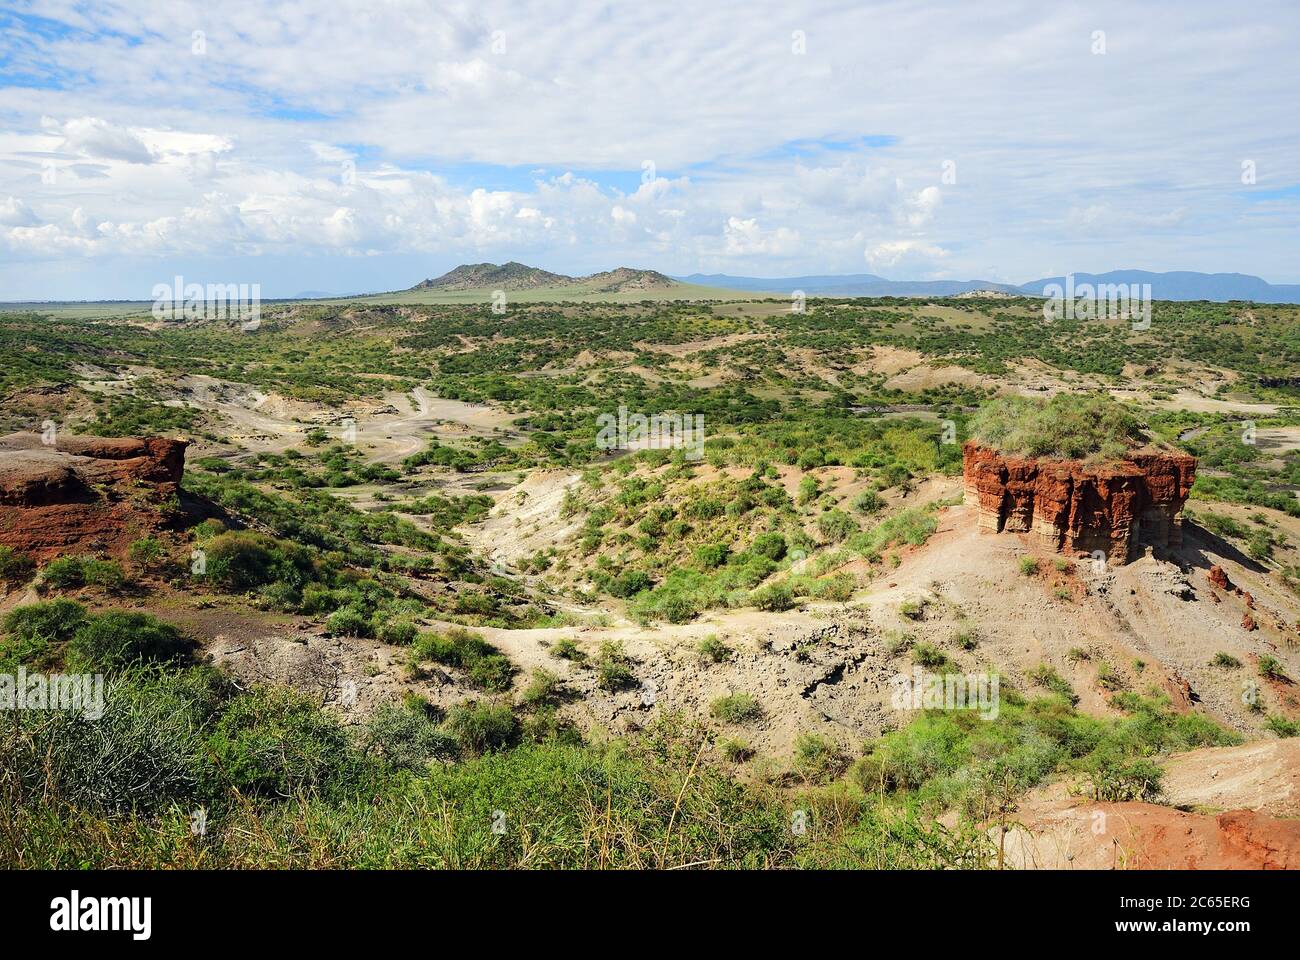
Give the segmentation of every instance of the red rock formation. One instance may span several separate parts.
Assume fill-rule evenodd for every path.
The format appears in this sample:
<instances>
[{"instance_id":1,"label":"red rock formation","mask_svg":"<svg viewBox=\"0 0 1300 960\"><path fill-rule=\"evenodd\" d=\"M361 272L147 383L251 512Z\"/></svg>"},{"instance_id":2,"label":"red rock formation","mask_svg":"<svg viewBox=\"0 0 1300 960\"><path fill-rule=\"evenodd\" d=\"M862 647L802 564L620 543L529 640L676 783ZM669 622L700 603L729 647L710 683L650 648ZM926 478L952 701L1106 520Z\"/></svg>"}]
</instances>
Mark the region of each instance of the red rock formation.
<instances>
[{"instance_id":1,"label":"red rock formation","mask_svg":"<svg viewBox=\"0 0 1300 960\"><path fill-rule=\"evenodd\" d=\"M1209 582L1215 586L1227 592L1231 592L1234 588L1226 573L1221 566L1216 564L1211 567L1207 575Z\"/></svg>"},{"instance_id":2,"label":"red rock formation","mask_svg":"<svg viewBox=\"0 0 1300 960\"><path fill-rule=\"evenodd\" d=\"M963 448L966 498L979 506L979 525L983 530L1034 533L1049 548L1069 553L1103 551L1111 563L1126 563L1143 543L1161 547L1181 545L1181 512L1195 478L1196 459L1186 455L1145 450L1130 451L1123 460L1090 466L1082 461L1007 456L969 440Z\"/></svg>"},{"instance_id":3,"label":"red rock formation","mask_svg":"<svg viewBox=\"0 0 1300 960\"><path fill-rule=\"evenodd\" d=\"M19 433L0 438L0 543L42 561L67 553L105 552L120 553L133 541L160 527L168 500L176 494L183 472L185 441L157 438L60 437L56 444L45 444L39 434Z\"/></svg>"}]
</instances>

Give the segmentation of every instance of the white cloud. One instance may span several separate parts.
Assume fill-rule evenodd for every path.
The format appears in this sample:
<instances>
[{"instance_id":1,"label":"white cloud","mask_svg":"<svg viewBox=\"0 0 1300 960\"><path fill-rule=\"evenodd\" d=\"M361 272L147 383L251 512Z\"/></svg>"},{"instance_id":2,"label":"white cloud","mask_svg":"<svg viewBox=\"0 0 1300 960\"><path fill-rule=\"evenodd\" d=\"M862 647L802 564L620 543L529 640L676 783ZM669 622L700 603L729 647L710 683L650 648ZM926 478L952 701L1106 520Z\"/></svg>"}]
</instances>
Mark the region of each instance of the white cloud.
<instances>
[{"instance_id":1,"label":"white cloud","mask_svg":"<svg viewBox=\"0 0 1300 960\"><path fill-rule=\"evenodd\" d=\"M1276 107L1293 99L1290 52L1300 40L1300 9L1282 0L1264 0L1251 9L1255 28L1211 0L1189 0L1174 13L1115 1L1039 9L1020 0L865 7L771 0L674 7L628 4L576 10L561 0L438 4L349 0L317 9L275 0L229 0L215 19L200 0L120 0L100 5L44 0L40 31L18 17L0 36L0 52L48 74L48 84L0 87L0 198L0 247L5 288L38 273L21 265L75 256L84 269L51 271L88 287L49 295L96 295L90 284L114 278L117 259L277 254L281 258L413 254L451 258L532 256L568 273L631 262L675 272L851 272L867 259L883 268L1018 278L1120 266L1241 270L1292 280L1300 204L1284 193L1263 210L1249 195L1300 183L1300 125ZM1090 55L1091 30L1109 22L1107 56ZM791 22L807 33L809 56L790 54ZM189 52L195 23L207 31L207 55ZM1258 186L1240 184L1241 161L1257 165ZM344 183L344 162L355 162L356 181ZM955 162L956 181L942 179L945 160ZM640 181L647 159L660 175Z\"/></svg>"},{"instance_id":2,"label":"white cloud","mask_svg":"<svg viewBox=\"0 0 1300 960\"><path fill-rule=\"evenodd\" d=\"M0 201L0 225L12 227L30 226L39 223L39 219L27 206L21 199L9 195L4 201Z\"/></svg>"},{"instance_id":3,"label":"white cloud","mask_svg":"<svg viewBox=\"0 0 1300 960\"><path fill-rule=\"evenodd\" d=\"M57 121L49 121L63 136L62 149L87 157L122 161L138 164L149 164L155 159L149 148L137 134L125 128L95 117L79 117L57 125Z\"/></svg>"},{"instance_id":4,"label":"white cloud","mask_svg":"<svg viewBox=\"0 0 1300 960\"><path fill-rule=\"evenodd\" d=\"M724 232L724 253L728 256L777 255L786 255L793 252L799 241L799 233L786 227L780 227L770 230L764 230L754 218L744 219L728 217Z\"/></svg>"},{"instance_id":5,"label":"white cloud","mask_svg":"<svg viewBox=\"0 0 1300 960\"><path fill-rule=\"evenodd\" d=\"M929 265L948 256L948 251L936 245L922 241L906 239L880 242L869 247L864 253L866 261L875 269L892 269L903 265L916 267Z\"/></svg>"}]
</instances>

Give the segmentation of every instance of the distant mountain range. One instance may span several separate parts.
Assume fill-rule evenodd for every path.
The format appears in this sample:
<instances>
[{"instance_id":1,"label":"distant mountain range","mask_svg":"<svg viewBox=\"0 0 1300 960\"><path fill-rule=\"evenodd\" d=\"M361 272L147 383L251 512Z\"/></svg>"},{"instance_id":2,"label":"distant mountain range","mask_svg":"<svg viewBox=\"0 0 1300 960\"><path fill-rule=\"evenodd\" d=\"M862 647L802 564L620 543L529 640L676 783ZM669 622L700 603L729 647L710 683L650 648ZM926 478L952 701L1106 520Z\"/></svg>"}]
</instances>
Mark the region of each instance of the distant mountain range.
<instances>
[{"instance_id":1,"label":"distant mountain range","mask_svg":"<svg viewBox=\"0 0 1300 960\"><path fill-rule=\"evenodd\" d=\"M788 295L797 289L810 296L833 297L940 297L987 291L1004 294L1042 296L1047 285L1055 283L1065 286L1065 277L1049 277L1018 285L979 280L963 281L892 281L872 274L803 276L779 278L761 278L699 273L675 279L692 284L751 292L770 292ZM1162 273L1134 270L1118 270L1100 274L1078 273L1073 275L1076 288L1081 284L1150 284L1152 299L1178 301L1201 300L1217 301L1246 300L1264 303L1300 303L1300 284L1271 284L1258 277L1235 273L1212 274L1184 271Z\"/></svg>"}]
</instances>

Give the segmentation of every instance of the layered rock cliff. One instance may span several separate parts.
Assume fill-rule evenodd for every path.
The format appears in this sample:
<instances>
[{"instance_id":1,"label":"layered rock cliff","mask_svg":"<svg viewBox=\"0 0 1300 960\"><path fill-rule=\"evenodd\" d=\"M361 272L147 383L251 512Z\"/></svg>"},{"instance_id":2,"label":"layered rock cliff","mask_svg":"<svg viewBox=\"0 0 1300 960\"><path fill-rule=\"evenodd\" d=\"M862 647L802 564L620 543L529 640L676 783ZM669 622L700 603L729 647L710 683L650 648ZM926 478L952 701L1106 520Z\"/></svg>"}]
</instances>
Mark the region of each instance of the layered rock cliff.
<instances>
[{"instance_id":1,"label":"layered rock cliff","mask_svg":"<svg viewBox=\"0 0 1300 960\"><path fill-rule=\"evenodd\" d=\"M1008 456L969 440L963 447L966 500L979 506L979 528L993 532L1011 531L1033 534L1046 546L1059 552L1091 554L1099 550L1113 563L1123 564L1134 557L1142 545L1173 547L1181 544L1182 510L1195 478L1196 459L1188 455L1145 449L1130 451L1123 460L1092 465L1082 461Z\"/></svg>"},{"instance_id":2,"label":"layered rock cliff","mask_svg":"<svg viewBox=\"0 0 1300 960\"><path fill-rule=\"evenodd\" d=\"M60 437L56 443L46 444L38 433L17 433L0 438L0 543L40 561L65 553L122 552L129 543L159 528L182 479L186 441L157 438Z\"/></svg>"}]
</instances>

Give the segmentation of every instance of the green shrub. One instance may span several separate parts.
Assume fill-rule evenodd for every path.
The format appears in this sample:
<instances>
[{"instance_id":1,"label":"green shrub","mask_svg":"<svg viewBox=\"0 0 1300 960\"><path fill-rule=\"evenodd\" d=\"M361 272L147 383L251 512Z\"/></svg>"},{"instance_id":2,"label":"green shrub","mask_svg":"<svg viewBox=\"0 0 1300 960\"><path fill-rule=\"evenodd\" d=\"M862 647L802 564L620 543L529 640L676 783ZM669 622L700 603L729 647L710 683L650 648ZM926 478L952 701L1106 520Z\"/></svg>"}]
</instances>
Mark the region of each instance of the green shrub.
<instances>
[{"instance_id":1,"label":"green shrub","mask_svg":"<svg viewBox=\"0 0 1300 960\"><path fill-rule=\"evenodd\" d=\"M441 729L431 712L422 705L412 707L383 704L377 709L365 726L361 739L362 749L369 755L379 758L396 769L423 770L432 761L454 757L458 746L456 739L449 733Z\"/></svg>"},{"instance_id":2,"label":"green shrub","mask_svg":"<svg viewBox=\"0 0 1300 960\"><path fill-rule=\"evenodd\" d=\"M61 658L57 649L67 642L86 621L86 610L82 605L71 600L61 598L17 607L6 614L3 621L5 640L0 650L0 664L16 666L20 664L42 668L54 667Z\"/></svg>"},{"instance_id":3,"label":"green shrub","mask_svg":"<svg viewBox=\"0 0 1300 960\"><path fill-rule=\"evenodd\" d=\"M1266 653L1259 656L1258 667L1259 675L1266 678L1285 682L1288 678L1282 663L1276 658Z\"/></svg>"},{"instance_id":4,"label":"green shrub","mask_svg":"<svg viewBox=\"0 0 1300 960\"><path fill-rule=\"evenodd\" d=\"M34 568L34 564L30 557L15 551L9 546L0 546L0 581L11 583L26 580L31 574Z\"/></svg>"},{"instance_id":5,"label":"green shrub","mask_svg":"<svg viewBox=\"0 0 1300 960\"><path fill-rule=\"evenodd\" d=\"M793 765L795 772L809 783L825 783L839 776L848 765L845 757L834 743L816 734L804 733L798 736L795 742Z\"/></svg>"},{"instance_id":6,"label":"green shrub","mask_svg":"<svg viewBox=\"0 0 1300 960\"><path fill-rule=\"evenodd\" d=\"M912 648L911 653L913 661L922 666L929 669L937 669L944 666L948 663L948 657L943 651L927 643L921 642L915 644Z\"/></svg>"},{"instance_id":7,"label":"green shrub","mask_svg":"<svg viewBox=\"0 0 1300 960\"><path fill-rule=\"evenodd\" d=\"M753 695L743 692L736 692L717 698L711 703L710 710L711 715L725 723L738 724L758 719L763 715L762 707Z\"/></svg>"},{"instance_id":8,"label":"green shrub","mask_svg":"<svg viewBox=\"0 0 1300 960\"><path fill-rule=\"evenodd\" d=\"M551 649L552 655L558 658L576 662L580 662L585 659L585 655L572 637L563 637L554 644Z\"/></svg>"},{"instance_id":9,"label":"green shrub","mask_svg":"<svg viewBox=\"0 0 1300 960\"><path fill-rule=\"evenodd\" d=\"M595 661L598 683L601 688L608 690L616 690L635 685L636 680L631 668L631 662L625 653L620 641L607 640L602 642Z\"/></svg>"},{"instance_id":10,"label":"green shrub","mask_svg":"<svg viewBox=\"0 0 1300 960\"><path fill-rule=\"evenodd\" d=\"M84 811L159 811L172 804L193 805L208 802L217 789L218 774L209 765L202 729L218 703L221 684L214 671L163 672L153 668L133 668L106 678L103 688L103 715L95 719L77 711L15 711L20 736L5 743L5 772L34 805L41 798L53 796Z\"/></svg>"},{"instance_id":11,"label":"green shrub","mask_svg":"<svg viewBox=\"0 0 1300 960\"><path fill-rule=\"evenodd\" d=\"M749 552L773 561L779 561L785 556L787 549L787 543L785 537L780 532L771 531L758 534L750 546Z\"/></svg>"},{"instance_id":12,"label":"green shrub","mask_svg":"<svg viewBox=\"0 0 1300 960\"><path fill-rule=\"evenodd\" d=\"M542 667L533 668L528 686L524 690L521 698L524 705L531 708L535 708L550 705L559 699L563 688L563 682L558 676Z\"/></svg>"},{"instance_id":13,"label":"green shrub","mask_svg":"<svg viewBox=\"0 0 1300 960\"><path fill-rule=\"evenodd\" d=\"M896 544L905 543L917 546L924 544L938 528L938 522L932 511L924 508L910 508L890 517L870 530L857 534L850 538L848 546L869 559L876 560L884 550Z\"/></svg>"},{"instance_id":14,"label":"green shrub","mask_svg":"<svg viewBox=\"0 0 1300 960\"><path fill-rule=\"evenodd\" d=\"M78 557L66 556L57 558L49 563L42 572L40 585L61 589L73 589L85 586L96 586L112 592L121 588L126 584L126 577L119 564L112 560L103 560L92 557Z\"/></svg>"},{"instance_id":15,"label":"green shrub","mask_svg":"<svg viewBox=\"0 0 1300 960\"><path fill-rule=\"evenodd\" d=\"M717 634L709 634L698 643L696 648L701 657L716 663L720 663L728 659L731 654L730 648L718 638Z\"/></svg>"},{"instance_id":16,"label":"green shrub","mask_svg":"<svg viewBox=\"0 0 1300 960\"><path fill-rule=\"evenodd\" d=\"M511 661L479 635L460 627L453 627L444 634L431 632L420 635L411 646L411 660L416 664L424 660L431 660L465 670L470 683L492 692L503 692L510 689L516 671Z\"/></svg>"},{"instance_id":17,"label":"green shrub","mask_svg":"<svg viewBox=\"0 0 1300 960\"><path fill-rule=\"evenodd\" d=\"M1234 656L1226 652L1220 651L1215 656L1212 661L1212 666L1228 669L1235 669L1242 667L1242 662Z\"/></svg>"},{"instance_id":18,"label":"green shrub","mask_svg":"<svg viewBox=\"0 0 1300 960\"><path fill-rule=\"evenodd\" d=\"M331 633L344 636L361 637L370 637L373 632L373 626L370 618L360 605L350 604L336 610L326 618L326 627Z\"/></svg>"},{"instance_id":19,"label":"green shrub","mask_svg":"<svg viewBox=\"0 0 1300 960\"><path fill-rule=\"evenodd\" d=\"M1266 719L1266 727L1280 738L1291 738L1300 736L1300 721L1291 720L1276 714L1269 714Z\"/></svg>"},{"instance_id":20,"label":"green shrub","mask_svg":"<svg viewBox=\"0 0 1300 960\"><path fill-rule=\"evenodd\" d=\"M193 644L175 627L144 613L111 611L88 619L76 631L67 645L65 661L69 669L75 672L103 672L115 670L139 662L156 662L175 661L188 656Z\"/></svg>"},{"instance_id":21,"label":"green shrub","mask_svg":"<svg viewBox=\"0 0 1300 960\"><path fill-rule=\"evenodd\" d=\"M288 797L303 791L332 791L344 787L358 774L360 766L355 751L339 722L323 711L313 700L286 687L258 688L231 701L214 725L207 744L226 782L247 796Z\"/></svg>"},{"instance_id":22,"label":"green shrub","mask_svg":"<svg viewBox=\"0 0 1300 960\"><path fill-rule=\"evenodd\" d=\"M852 517L840 510L832 510L820 515L817 522L819 531L824 539L831 542L841 542L859 530L858 524Z\"/></svg>"},{"instance_id":23,"label":"green shrub","mask_svg":"<svg viewBox=\"0 0 1300 960\"><path fill-rule=\"evenodd\" d=\"M150 536L138 539L130 545L128 553L131 562L138 568L142 570L149 570L156 566L162 559L165 553L162 543L155 537Z\"/></svg>"},{"instance_id":24,"label":"green shrub","mask_svg":"<svg viewBox=\"0 0 1300 960\"><path fill-rule=\"evenodd\" d=\"M1048 664L1042 663L1028 672L1029 677L1032 682L1064 698L1073 705L1079 701L1079 697L1075 693L1068 681L1057 672L1055 668Z\"/></svg>"},{"instance_id":25,"label":"green shrub","mask_svg":"<svg viewBox=\"0 0 1300 960\"><path fill-rule=\"evenodd\" d=\"M1038 573L1039 567L1039 562L1035 557L1025 556L1019 559L1018 564L1019 570L1022 575L1028 576L1032 576Z\"/></svg>"},{"instance_id":26,"label":"green shrub","mask_svg":"<svg viewBox=\"0 0 1300 960\"><path fill-rule=\"evenodd\" d=\"M1143 757L1120 757L1111 752L1103 752L1089 763L1086 768L1094 800L1114 802L1154 800L1160 794L1163 771L1158 763Z\"/></svg>"},{"instance_id":27,"label":"green shrub","mask_svg":"<svg viewBox=\"0 0 1300 960\"><path fill-rule=\"evenodd\" d=\"M402 619L384 619L375 630L375 637L382 642L397 646L407 646L414 642L419 632L418 626L413 621Z\"/></svg>"},{"instance_id":28,"label":"green shrub","mask_svg":"<svg viewBox=\"0 0 1300 960\"><path fill-rule=\"evenodd\" d=\"M206 575L212 582L229 591L244 592L278 580L300 588L314 577L314 565L310 553L297 544L249 531L231 531L213 535L202 545L206 555Z\"/></svg>"},{"instance_id":29,"label":"green shrub","mask_svg":"<svg viewBox=\"0 0 1300 960\"><path fill-rule=\"evenodd\" d=\"M714 569L726 562L729 552L729 546L721 543L710 543L696 548L693 555L695 564L704 570Z\"/></svg>"},{"instance_id":30,"label":"green shrub","mask_svg":"<svg viewBox=\"0 0 1300 960\"><path fill-rule=\"evenodd\" d=\"M1096 681L1101 688L1110 691L1117 691L1124 688L1124 679L1109 662L1100 659L1097 663L1096 672Z\"/></svg>"},{"instance_id":31,"label":"green shrub","mask_svg":"<svg viewBox=\"0 0 1300 960\"><path fill-rule=\"evenodd\" d=\"M861 492L853 499L852 504L853 509L868 516L877 514L884 509L885 502L878 492L869 489Z\"/></svg>"},{"instance_id":32,"label":"green shrub","mask_svg":"<svg viewBox=\"0 0 1300 960\"><path fill-rule=\"evenodd\" d=\"M903 601L899 606L899 614L905 618L912 620L920 620L923 618L925 609L927 604L925 599L922 598L918 599L911 599Z\"/></svg>"},{"instance_id":33,"label":"green shrub","mask_svg":"<svg viewBox=\"0 0 1300 960\"><path fill-rule=\"evenodd\" d=\"M653 582L648 574L640 570L629 570L621 573L611 581L608 591L613 596L623 598L630 598L652 586Z\"/></svg>"},{"instance_id":34,"label":"green shrub","mask_svg":"<svg viewBox=\"0 0 1300 960\"><path fill-rule=\"evenodd\" d=\"M471 684L481 689L496 693L508 691L511 687L516 669L511 661L505 656L499 653L492 653L475 658L469 665L467 671L467 678Z\"/></svg>"},{"instance_id":35,"label":"green shrub","mask_svg":"<svg viewBox=\"0 0 1300 960\"><path fill-rule=\"evenodd\" d=\"M757 609L772 612L778 612L790 609L795 605L795 597L793 591L787 582L782 581L762 587L752 592L750 596L750 601Z\"/></svg>"},{"instance_id":36,"label":"green shrub","mask_svg":"<svg viewBox=\"0 0 1300 960\"><path fill-rule=\"evenodd\" d=\"M456 741L465 754L477 755L506 748L515 742L519 735L519 722L508 705L470 702L452 706L444 723L444 728Z\"/></svg>"},{"instance_id":37,"label":"green shrub","mask_svg":"<svg viewBox=\"0 0 1300 960\"><path fill-rule=\"evenodd\" d=\"M985 403L969 422L968 431L972 438L1005 454L1039 457L1084 458L1094 456L1111 459L1121 457L1129 449L1146 441L1141 424L1124 406L1104 394L1081 394L1059 393L1045 401L1037 398L1014 396L1001 397Z\"/></svg>"},{"instance_id":38,"label":"green shrub","mask_svg":"<svg viewBox=\"0 0 1300 960\"><path fill-rule=\"evenodd\" d=\"M718 747L723 757L731 763L742 763L752 758L755 750L744 740L739 738L724 738L718 742Z\"/></svg>"}]
</instances>

